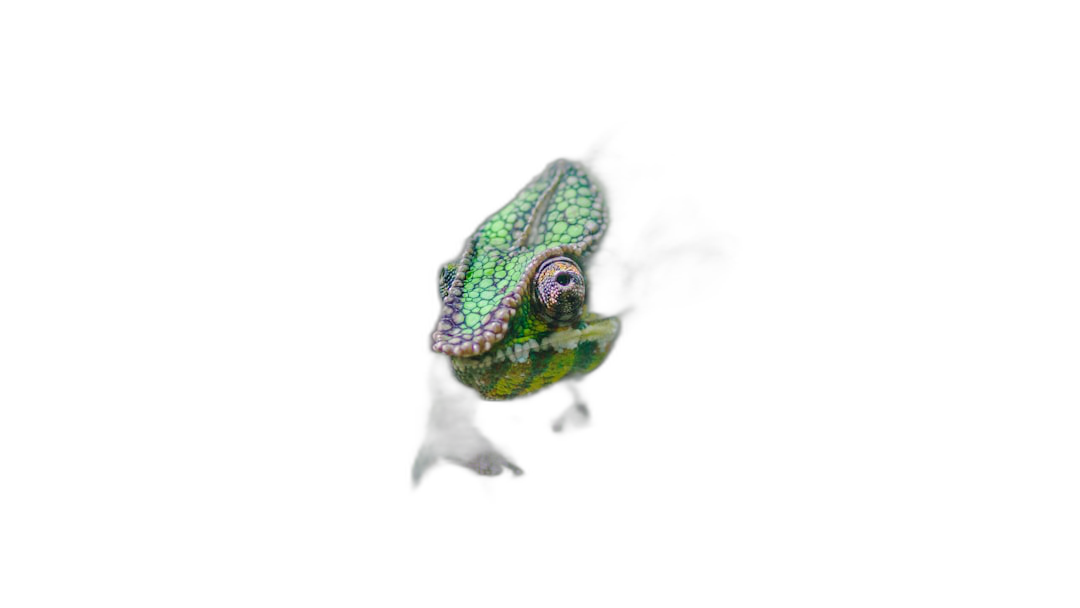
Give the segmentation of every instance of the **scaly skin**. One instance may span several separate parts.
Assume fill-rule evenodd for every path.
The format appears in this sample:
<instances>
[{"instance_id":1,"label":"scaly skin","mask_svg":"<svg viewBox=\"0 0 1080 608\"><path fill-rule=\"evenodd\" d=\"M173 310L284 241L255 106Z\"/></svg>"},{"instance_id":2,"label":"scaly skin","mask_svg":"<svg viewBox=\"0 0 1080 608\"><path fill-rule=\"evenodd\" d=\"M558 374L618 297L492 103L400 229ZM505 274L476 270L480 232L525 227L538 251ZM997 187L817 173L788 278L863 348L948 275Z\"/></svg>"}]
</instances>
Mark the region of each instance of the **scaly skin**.
<instances>
[{"instance_id":1,"label":"scaly skin","mask_svg":"<svg viewBox=\"0 0 1080 608\"><path fill-rule=\"evenodd\" d=\"M486 220L468 240L462 256L442 269L439 284L444 305L433 336L433 349L450 357L455 377L488 399L508 399L538 390L571 375L587 374L603 362L618 334L619 322L587 311L587 282L583 266L589 254L597 248L608 219L601 192L580 164L560 159L550 164L510 202ZM439 459L455 463L484 475L497 475L508 469L518 476L524 472L497 449L472 423L472 412L454 392L437 383L427 434L414 461L412 475L415 484ZM553 431L583 424L588 417L588 409L574 393L574 404L552 424Z\"/></svg>"},{"instance_id":2,"label":"scaly skin","mask_svg":"<svg viewBox=\"0 0 1080 608\"><path fill-rule=\"evenodd\" d=\"M601 191L580 163L560 159L551 163L511 201L482 224L468 242L459 261L445 265L440 276L440 290L444 303L433 337L433 349L450 356L456 377L488 399L507 399L535 391L572 374L588 374L605 359L617 335L620 323L616 317L601 317L580 306L580 318L562 322L553 320L537 297L537 271L552 258L566 258L584 271L584 261L598 246L607 224L607 211ZM580 275L581 285L586 286L584 274Z\"/></svg>"}]
</instances>

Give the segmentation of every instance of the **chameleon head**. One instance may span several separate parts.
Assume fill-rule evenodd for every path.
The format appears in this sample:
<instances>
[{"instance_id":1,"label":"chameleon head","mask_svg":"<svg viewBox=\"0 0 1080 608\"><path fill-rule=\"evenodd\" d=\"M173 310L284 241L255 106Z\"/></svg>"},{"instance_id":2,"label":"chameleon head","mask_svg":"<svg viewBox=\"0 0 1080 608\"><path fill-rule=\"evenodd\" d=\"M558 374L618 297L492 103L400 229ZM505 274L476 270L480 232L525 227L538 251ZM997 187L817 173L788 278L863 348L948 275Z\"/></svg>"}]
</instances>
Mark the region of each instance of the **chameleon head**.
<instances>
[{"instance_id":1,"label":"chameleon head","mask_svg":"<svg viewBox=\"0 0 1080 608\"><path fill-rule=\"evenodd\" d=\"M439 283L444 306L433 336L433 350L450 355L456 377L488 399L507 399L538 390L569 375L590 373L606 358L620 328L616 317L602 317L587 310L587 283L584 267L589 254L596 249L607 223L607 210L599 188L580 164L559 159L551 164L504 207L485 221L467 243L462 258L443 267Z\"/></svg>"}]
</instances>

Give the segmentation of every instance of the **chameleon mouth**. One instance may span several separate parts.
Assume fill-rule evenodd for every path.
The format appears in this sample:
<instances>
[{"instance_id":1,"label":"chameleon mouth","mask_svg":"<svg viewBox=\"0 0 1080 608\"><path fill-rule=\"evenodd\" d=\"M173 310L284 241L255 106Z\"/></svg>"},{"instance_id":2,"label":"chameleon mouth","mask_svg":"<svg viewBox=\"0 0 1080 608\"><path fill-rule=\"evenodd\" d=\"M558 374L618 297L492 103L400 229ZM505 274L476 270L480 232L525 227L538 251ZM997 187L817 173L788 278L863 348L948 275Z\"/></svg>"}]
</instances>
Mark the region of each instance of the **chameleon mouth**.
<instances>
[{"instance_id":1,"label":"chameleon mouth","mask_svg":"<svg viewBox=\"0 0 1080 608\"><path fill-rule=\"evenodd\" d=\"M558 329L540 339L532 338L527 341L508 345L502 348L496 347L487 357L481 357L495 363L505 360L521 363L528 361L533 354L548 351L558 353L576 349L583 344L594 344L598 349L606 351L617 336L620 326L618 317L603 317L589 312L582 320L584 327Z\"/></svg>"},{"instance_id":2,"label":"chameleon mouth","mask_svg":"<svg viewBox=\"0 0 1080 608\"><path fill-rule=\"evenodd\" d=\"M458 379L477 390L484 399L502 400L533 392L550 385L569 375L583 375L591 372L605 360L618 334L620 325L616 317L603 318L589 313L577 327L559 329L539 337L522 339L512 344L500 345L483 355L467 357L450 357L453 370Z\"/></svg>"}]
</instances>

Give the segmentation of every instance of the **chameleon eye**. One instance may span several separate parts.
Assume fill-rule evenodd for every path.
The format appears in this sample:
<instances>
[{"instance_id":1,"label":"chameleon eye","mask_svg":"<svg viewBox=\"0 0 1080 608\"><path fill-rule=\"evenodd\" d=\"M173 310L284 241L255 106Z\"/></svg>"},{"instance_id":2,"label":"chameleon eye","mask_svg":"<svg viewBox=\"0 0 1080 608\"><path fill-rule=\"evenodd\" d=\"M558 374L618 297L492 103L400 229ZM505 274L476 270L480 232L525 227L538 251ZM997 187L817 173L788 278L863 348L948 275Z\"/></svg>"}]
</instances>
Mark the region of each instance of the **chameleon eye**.
<instances>
[{"instance_id":1,"label":"chameleon eye","mask_svg":"<svg viewBox=\"0 0 1080 608\"><path fill-rule=\"evenodd\" d=\"M448 295L451 284L456 275L456 264L451 262L447 264L440 270L439 277L439 284L440 296L444 298Z\"/></svg>"},{"instance_id":2,"label":"chameleon eye","mask_svg":"<svg viewBox=\"0 0 1080 608\"><path fill-rule=\"evenodd\" d=\"M585 297L585 278L579 266L567 257L557 257L548 260L541 265L534 278L533 298L538 309L544 316L559 324L571 324L579 318L584 307Z\"/></svg>"}]
</instances>

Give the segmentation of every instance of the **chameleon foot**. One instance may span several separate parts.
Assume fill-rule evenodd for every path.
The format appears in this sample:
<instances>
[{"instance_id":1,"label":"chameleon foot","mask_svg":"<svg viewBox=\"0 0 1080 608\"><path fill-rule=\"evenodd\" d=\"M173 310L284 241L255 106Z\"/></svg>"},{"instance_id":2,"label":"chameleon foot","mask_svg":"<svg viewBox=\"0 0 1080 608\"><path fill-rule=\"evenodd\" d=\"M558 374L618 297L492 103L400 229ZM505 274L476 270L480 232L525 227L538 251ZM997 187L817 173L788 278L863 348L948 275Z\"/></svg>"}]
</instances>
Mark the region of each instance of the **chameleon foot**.
<instances>
[{"instance_id":1,"label":"chameleon foot","mask_svg":"<svg viewBox=\"0 0 1080 608\"><path fill-rule=\"evenodd\" d=\"M441 460L447 461L469 469L480 475L492 476L501 474L507 468L515 475L523 475L523 470L502 455L490 440L484 436L474 423L475 407L475 397L463 388L438 375L439 371L448 375L449 366L437 365L432 380L434 389L433 402L429 416L427 432L415 458L412 469L412 484L417 485L428 470Z\"/></svg>"},{"instance_id":2,"label":"chameleon foot","mask_svg":"<svg viewBox=\"0 0 1080 608\"><path fill-rule=\"evenodd\" d=\"M517 468L506 456L497 451L475 451L465 457L462 463L466 469L470 469L482 475L498 475L504 468L513 472L515 477L522 474L522 470Z\"/></svg>"},{"instance_id":3,"label":"chameleon foot","mask_svg":"<svg viewBox=\"0 0 1080 608\"><path fill-rule=\"evenodd\" d=\"M552 423L552 430L558 433L567 428L579 428L587 425L590 417L589 411L586 405L582 403L576 403L572 405Z\"/></svg>"},{"instance_id":4,"label":"chameleon foot","mask_svg":"<svg viewBox=\"0 0 1080 608\"><path fill-rule=\"evenodd\" d=\"M574 400L573 404L562 413L552 424L552 430L557 433L561 433L565 428L579 428L587 425L590 418L590 413L587 407L581 399L579 394L573 384L567 386L572 393Z\"/></svg>"},{"instance_id":5,"label":"chameleon foot","mask_svg":"<svg viewBox=\"0 0 1080 608\"><path fill-rule=\"evenodd\" d=\"M469 469L480 475L489 476L498 476L507 468L516 476L522 475L524 471L504 456L474 426L456 428L449 433L444 432L430 435L418 452L413 465L412 474L413 484L418 485L424 474L441 459Z\"/></svg>"}]
</instances>

